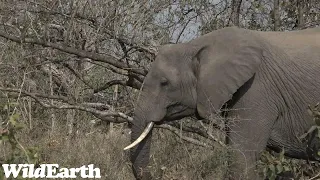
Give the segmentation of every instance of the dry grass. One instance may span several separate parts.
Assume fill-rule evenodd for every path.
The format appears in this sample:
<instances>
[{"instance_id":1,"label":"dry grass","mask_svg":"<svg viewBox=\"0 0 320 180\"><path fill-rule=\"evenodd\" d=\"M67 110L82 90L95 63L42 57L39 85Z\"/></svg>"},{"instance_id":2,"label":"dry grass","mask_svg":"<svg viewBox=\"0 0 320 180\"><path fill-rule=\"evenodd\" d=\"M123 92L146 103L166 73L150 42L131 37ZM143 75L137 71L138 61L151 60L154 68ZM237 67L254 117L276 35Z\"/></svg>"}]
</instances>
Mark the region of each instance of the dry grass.
<instances>
[{"instance_id":1,"label":"dry grass","mask_svg":"<svg viewBox=\"0 0 320 180\"><path fill-rule=\"evenodd\" d=\"M49 136L49 130L42 129L39 124L37 129L32 131L22 130L18 135L19 142L26 148L31 147L39 147L40 163L54 163L58 164L62 167L79 167L83 165L93 164L101 170L102 179L109 180L134 180L128 156L128 152L124 152L123 149L129 142L130 137L129 130L117 125L112 134L105 131L106 127L102 127L103 131L98 131L95 129L94 133L77 133L72 140L68 139L65 126L61 126L53 133ZM197 146L184 141L169 131L162 129L155 129L150 157L150 165L152 174L155 179L172 180L218 180L222 179L227 169L227 161L231 158L227 148L220 147L217 145L214 149ZM0 159L6 159L10 151L9 146L0 146ZM319 171L315 169L310 169L313 165L308 168L312 176ZM23 159L17 158L15 163L27 163ZM293 163L296 167L301 167L308 164L299 161L298 166ZM207 143L208 139L200 139L200 141ZM272 162L268 162L265 166L269 167ZM82 128L82 132L88 131ZM303 170L298 170L300 174ZM189 133L188 136L193 136Z\"/></svg>"},{"instance_id":2,"label":"dry grass","mask_svg":"<svg viewBox=\"0 0 320 180\"><path fill-rule=\"evenodd\" d=\"M42 132L41 136L37 135L36 137L31 135L37 133L34 131L19 133L19 141L26 147L39 147L41 163L56 163L63 167L78 167L89 164L93 164L101 170L102 179L111 180L127 180L134 179L131 170L128 154L122 150L129 142L130 135L121 129L117 129L112 133L96 132L88 135L84 134L77 134L74 139L69 141L65 135L63 127L58 131L54 132L50 137L48 132ZM151 160L150 164L153 176L157 179L171 180L176 179L182 180L207 179L221 179L226 166L227 153L222 149L212 149L196 146L183 141L176 136L166 130L155 130L151 153Z\"/></svg>"},{"instance_id":3,"label":"dry grass","mask_svg":"<svg viewBox=\"0 0 320 180\"><path fill-rule=\"evenodd\" d=\"M112 133L104 134L106 133L95 133L88 135L77 135L74 139L69 141L66 137L58 134L54 135L52 138L44 137L40 143L41 148L42 146L41 156L42 160L47 163L56 163L64 167L79 167L83 165L94 164L95 166L100 168L101 172L102 179L108 179L113 180L117 179L121 180L134 179L130 169L130 165L127 154L122 150L129 142L129 138L126 136L119 130Z\"/></svg>"},{"instance_id":4,"label":"dry grass","mask_svg":"<svg viewBox=\"0 0 320 180\"><path fill-rule=\"evenodd\" d=\"M225 149L221 149L217 148L215 150L198 146L193 145L187 142L182 141L177 137L172 134L162 130L157 130L159 131L155 133L153 147L151 156L152 161L151 163L154 173L154 177L158 177L164 179L181 179L185 180L202 179L220 179L225 171L226 167L227 153Z\"/></svg>"}]
</instances>

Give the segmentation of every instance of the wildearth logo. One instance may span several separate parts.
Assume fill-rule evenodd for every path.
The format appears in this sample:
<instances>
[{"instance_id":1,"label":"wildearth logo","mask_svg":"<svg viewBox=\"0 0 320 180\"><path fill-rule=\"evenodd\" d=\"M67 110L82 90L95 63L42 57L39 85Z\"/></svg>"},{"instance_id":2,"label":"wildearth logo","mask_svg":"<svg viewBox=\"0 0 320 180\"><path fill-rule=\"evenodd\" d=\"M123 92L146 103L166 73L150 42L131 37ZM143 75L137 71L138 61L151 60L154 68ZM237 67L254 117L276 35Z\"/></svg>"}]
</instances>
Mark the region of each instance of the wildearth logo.
<instances>
[{"instance_id":1,"label":"wildearth logo","mask_svg":"<svg viewBox=\"0 0 320 180\"><path fill-rule=\"evenodd\" d=\"M23 178L79 178L77 177L86 178L101 178L100 172L100 168L94 168L94 165L92 164L86 166L84 165L79 168L59 168L59 164L41 164L41 165L36 167L36 169L34 164L2 164L3 169L5 174L6 179L7 178L11 177L16 178L20 175Z\"/></svg>"}]
</instances>

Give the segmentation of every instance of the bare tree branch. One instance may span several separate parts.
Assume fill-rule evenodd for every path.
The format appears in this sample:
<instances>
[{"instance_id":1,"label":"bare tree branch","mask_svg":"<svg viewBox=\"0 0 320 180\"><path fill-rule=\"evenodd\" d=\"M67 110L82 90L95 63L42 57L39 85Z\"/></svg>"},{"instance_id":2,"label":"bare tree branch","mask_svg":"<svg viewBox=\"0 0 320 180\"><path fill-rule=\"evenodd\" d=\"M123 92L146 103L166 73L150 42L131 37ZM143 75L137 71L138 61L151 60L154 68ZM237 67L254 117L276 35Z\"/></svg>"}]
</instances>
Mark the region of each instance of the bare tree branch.
<instances>
[{"instance_id":1,"label":"bare tree branch","mask_svg":"<svg viewBox=\"0 0 320 180\"><path fill-rule=\"evenodd\" d=\"M0 87L0 91L12 92L17 93L21 93L23 95L33 97L33 96L41 98L49 99L58 100L68 103L72 104L70 99L64 96L58 96L46 94L34 93L25 92L25 91L18 89L10 88Z\"/></svg>"},{"instance_id":2,"label":"bare tree branch","mask_svg":"<svg viewBox=\"0 0 320 180\"><path fill-rule=\"evenodd\" d=\"M137 68L134 68L130 67L126 64L117 60L121 58L119 58L113 57L109 55L103 55L86 51L78 49L72 47L68 47L64 45L48 42L31 38L22 38L14 36L13 36L2 31L0 31L0 36L9 40L13 41L17 43L27 43L41 45L41 46L53 48L70 54L76 55L83 58L89 58L93 60L94 61L103 62L114 66L121 69L128 70L141 75L146 75L148 71Z\"/></svg>"},{"instance_id":3,"label":"bare tree branch","mask_svg":"<svg viewBox=\"0 0 320 180\"><path fill-rule=\"evenodd\" d=\"M196 134L205 138L210 139L216 142L223 147L227 146L223 142L219 140L211 134L208 130L208 128L204 127L204 125L201 127L184 126L181 127L180 124L176 123L171 123L170 125L176 128L181 129L185 132L188 132Z\"/></svg>"},{"instance_id":4,"label":"bare tree branch","mask_svg":"<svg viewBox=\"0 0 320 180\"><path fill-rule=\"evenodd\" d=\"M129 81L123 80L112 80L108 82L102 86L95 89L94 88L94 93L97 93L109 88L112 86L116 85L120 85L127 86L128 82Z\"/></svg>"},{"instance_id":5,"label":"bare tree branch","mask_svg":"<svg viewBox=\"0 0 320 180\"><path fill-rule=\"evenodd\" d=\"M104 105L97 103L96 104L90 103L83 103L77 104L69 101L66 97L49 95L45 95L37 93L31 93L18 89L6 88L0 87L0 91L12 92L17 93L21 93L22 96L26 96L30 97L40 104L42 106L46 108L61 109L74 109L91 113L102 120L104 120L106 116L107 117L119 117L125 119L123 120L116 120L116 118L114 118L114 122L118 123L125 122L129 121L130 123L133 119L133 118L121 112L113 111L111 110L110 105L104 104ZM41 99L41 98L57 100L64 101L62 102L58 102L51 103L50 101L46 102ZM93 108L96 107L103 107L107 109L103 111ZM110 121L110 118L107 119Z\"/></svg>"},{"instance_id":6,"label":"bare tree branch","mask_svg":"<svg viewBox=\"0 0 320 180\"><path fill-rule=\"evenodd\" d=\"M94 88L89 84L90 83L85 80L83 78L80 73L73 68L67 63L63 63L64 67L65 67L80 80L87 86L92 89Z\"/></svg>"},{"instance_id":7,"label":"bare tree branch","mask_svg":"<svg viewBox=\"0 0 320 180\"><path fill-rule=\"evenodd\" d=\"M185 141L193 144L196 145L209 148L213 148L214 147L207 144L192 138L184 136L181 135L180 130L172 126L165 124L162 125L158 126L155 127L159 128L166 129L173 133L183 140Z\"/></svg>"},{"instance_id":8,"label":"bare tree branch","mask_svg":"<svg viewBox=\"0 0 320 180\"><path fill-rule=\"evenodd\" d=\"M30 11L29 9L29 12L40 14L41 14L60 15L69 18L75 18L79 20L84 20L90 22L95 28L99 28L96 26L99 26L97 20L97 18L92 17L88 17L81 15L83 14L76 13L72 16L71 14L64 14L60 12L54 11L48 9L48 11ZM126 39L122 37L118 37L111 31L106 30L108 29L104 29L106 34L120 42L121 42L127 45L136 50L141 52L145 52L153 56L154 59L156 52L146 47L144 47Z\"/></svg>"}]
</instances>

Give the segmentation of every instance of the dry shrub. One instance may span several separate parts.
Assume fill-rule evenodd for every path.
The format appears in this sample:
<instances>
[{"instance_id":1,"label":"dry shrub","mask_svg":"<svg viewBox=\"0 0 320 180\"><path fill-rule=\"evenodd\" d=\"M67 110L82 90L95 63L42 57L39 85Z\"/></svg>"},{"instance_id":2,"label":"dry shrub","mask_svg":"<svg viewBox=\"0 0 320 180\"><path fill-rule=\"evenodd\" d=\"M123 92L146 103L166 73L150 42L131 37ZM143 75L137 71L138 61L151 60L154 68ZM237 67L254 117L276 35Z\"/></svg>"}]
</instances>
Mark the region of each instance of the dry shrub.
<instances>
[{"instance_id":1,"label":"dry shrub","mask_svg":"<svg viewBox=\"0 0 320 180\"><path fill-rule=\"evenodd\" d=\"M27 134L34 134L34 131L24 132L19 133L18 138L25 147L38 147L40 156L40 163L56 163L63 167L80 167L83 165L93 164L101 170L102 179L113 180L127 180L134 179L131 169L130 162L128 156L128 152L124 152L122 148L129 144L130 134L125 132L122 128L116 129L111 133L96 132L89 134L77 134L73 139L69 139L65 135L65 128L62 126L56 131L50 134L49 132L42 132L42 136L31 137ZM227 156L226 150L222 148L207 148L194 145L184 141L167 130L156 129L154 133L152 147L150 157L150 165L153 176L157 179L180 179L184 180L203 179L222 179L223 174L225 173Z\"/></svg>"},{"instance_id":2,"label":"dry shrub","mask_svg":"<svg viewBox=\"0 0 320 180\"><path fill-rule=\"evenodd\" d=\"M161 179L180 179L184 180L203 179L222 179L223 176L227 168L228 153L226 148L219 147L218 145L214 148L208 148L194 145L182 140L178 137L174 135L170 132L165 130L159 130L154 133L154 138L152 146L151 159L151 166L153 171L154 177Z\"/></svg>"}]
</instances>

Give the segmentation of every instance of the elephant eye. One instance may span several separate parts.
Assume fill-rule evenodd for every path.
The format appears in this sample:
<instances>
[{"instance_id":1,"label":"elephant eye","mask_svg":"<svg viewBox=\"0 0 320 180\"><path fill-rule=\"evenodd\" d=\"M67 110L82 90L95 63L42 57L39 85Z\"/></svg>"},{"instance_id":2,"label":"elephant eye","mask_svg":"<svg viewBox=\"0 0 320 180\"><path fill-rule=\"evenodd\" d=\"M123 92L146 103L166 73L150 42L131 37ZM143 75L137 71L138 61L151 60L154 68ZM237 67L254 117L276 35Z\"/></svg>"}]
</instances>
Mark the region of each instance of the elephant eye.
<instances>
[{"instance_id":1,"label":"elephant eye","mask_svg":"<svg viewBox=\"0 0 320 180\"><path fill-rule=\"evenodd\" d=\"M161 86L167 86L169 82L168 81L166 78L161 78L160 83Z\"/></svg>"}]
</instances>

